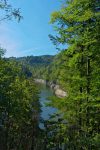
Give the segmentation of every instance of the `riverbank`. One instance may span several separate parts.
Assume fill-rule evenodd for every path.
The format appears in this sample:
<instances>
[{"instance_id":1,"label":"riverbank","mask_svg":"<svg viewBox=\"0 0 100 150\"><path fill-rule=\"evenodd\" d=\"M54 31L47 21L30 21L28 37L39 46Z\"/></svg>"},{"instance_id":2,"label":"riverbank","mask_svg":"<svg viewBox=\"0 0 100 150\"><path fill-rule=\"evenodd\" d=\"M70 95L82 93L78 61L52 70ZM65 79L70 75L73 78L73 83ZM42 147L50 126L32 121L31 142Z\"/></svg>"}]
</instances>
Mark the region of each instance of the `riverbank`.
<instances>
[{"instance_id":1,"label":"riverbank","mask_svg":"<svg viewBox=\"0 0 100 150\"><path fill-rule=\"evenodd\" d=\"M67 92L65 92L65 91L61 89L59 85L52 83L54 82L49 82L45 80L41 79L35 79L33 80L37 83L44 84L47 86L48 86L53 89L55 95L60 98L63 98L67 96Z\"/></svg>"}]
</instances>

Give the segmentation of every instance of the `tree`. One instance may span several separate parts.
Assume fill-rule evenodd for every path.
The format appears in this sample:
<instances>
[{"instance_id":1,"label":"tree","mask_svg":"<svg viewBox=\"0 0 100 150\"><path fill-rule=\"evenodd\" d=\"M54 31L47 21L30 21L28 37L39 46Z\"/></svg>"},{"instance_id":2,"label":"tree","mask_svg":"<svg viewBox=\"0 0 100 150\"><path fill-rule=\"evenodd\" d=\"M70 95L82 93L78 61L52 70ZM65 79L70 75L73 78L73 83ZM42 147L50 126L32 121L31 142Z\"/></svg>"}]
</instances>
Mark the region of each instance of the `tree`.
<instances>
[{"instance_id":1,"label":"tree","mask_svg":"<svg viewBox=\"0 0 100 150\"><path fill-rule=\"evenodd\" d=\"M49 35L54 44L68 44L69 46L65 52L64 56L66 60L64 63L61 75L62 83L65 82L67 90L68 96L64 101L59 101L60 109L64 112L68 122L69 130L72 125L73 127L72 134L74 138L73 139L74 149L99 149L99 129L98 131L99 123L99 96L98 92L100 86L99 75L100 70L98 65L100 62L99 58L100 56L100 46L99 41L100 37L99 33L100 19L99 5L99 1L89 0L80 0L82 1L76 0L74 1L70 0L66 1L62 7L60 11L52 13L51 22L56 25L55 30L58 32L56 37ZM70 141L71 132L68 136ZM61 106L62 103L62 108Z\"/></svg>"},{"instance_id":2,"label":"tree","mask_svg":"<svg viewBox=\"0 0 100 150\"><path fill-rule=\"evenodd\" d=\"M11 20L13 17L19 21L23 18L22 17L20 14L20 9L19 8L17 9L13 8L8 2L8 0L0 0L0 10L2 15L0 17L0 22L6 20Z\"/></svg>"},{"instance_id":3,"label":"tree","mask_svg":"<svg viewBox=\"0 0 100 150\"><path fill-rule=\"evenodd\" d=\"M0 62L0 145L1 149L7 149L5 150L12 149L16 149L14 148L21 149L25 149L27 146L27 149L31 149L30 148L34 137L35 142L37 139L37 135L35 138L32 133L33 129L38 135L39 112L40 114L40 104L38 100L38 91L32 79L27 79L22 71L21 66L20 66L14 62L13 63L2 59ZM35 120L33 119L35 116ZM34 147L35 149L35 144ZM35 123L35 127L34 125Z\"/></svg>"}]
</instances>

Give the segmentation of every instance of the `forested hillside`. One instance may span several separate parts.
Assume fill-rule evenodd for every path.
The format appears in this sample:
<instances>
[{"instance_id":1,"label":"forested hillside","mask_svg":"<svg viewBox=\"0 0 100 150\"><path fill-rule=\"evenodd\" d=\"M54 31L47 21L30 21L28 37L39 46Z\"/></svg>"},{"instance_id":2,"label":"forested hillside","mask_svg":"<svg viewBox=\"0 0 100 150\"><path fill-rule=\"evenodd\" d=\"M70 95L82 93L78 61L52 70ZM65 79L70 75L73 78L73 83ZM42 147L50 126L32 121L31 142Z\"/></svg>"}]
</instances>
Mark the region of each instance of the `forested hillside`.
<instances>
[{"instance_id":1,"label":"forested hillside","mask_svg":"<svg viewBox=\"0 0 100 150\"><path fill-rule=\"evenodd\" d=\"M21 57L17 58L13 57L7 59L7 60L14 61L15 61L23 66L23 71L26 72L27 75L29 76L33 76L35 78L41 78L46 79L46 75L48 66L53 62L54 56L50 55L45 55L43 56L33 56Z\"/></svg>"},{"instance_id":2,"label":"forested hillside","mask_svg":"<svg viewBox=\"0 0 100 150\"><path fill-rule=\"evenodd\" d=\"M64 74L64 70L66 69L63 69L65 62L67 62L66 55L66 51L64 50L59 53L60 54L55 55L55 56L53 60L49 66L47 68L46 80L48 80L50 82L51 81L57 84L61 84L59 85L64 86L63 82L61 81L62 77L62 74Z\"/></svg>"}]
</instances>

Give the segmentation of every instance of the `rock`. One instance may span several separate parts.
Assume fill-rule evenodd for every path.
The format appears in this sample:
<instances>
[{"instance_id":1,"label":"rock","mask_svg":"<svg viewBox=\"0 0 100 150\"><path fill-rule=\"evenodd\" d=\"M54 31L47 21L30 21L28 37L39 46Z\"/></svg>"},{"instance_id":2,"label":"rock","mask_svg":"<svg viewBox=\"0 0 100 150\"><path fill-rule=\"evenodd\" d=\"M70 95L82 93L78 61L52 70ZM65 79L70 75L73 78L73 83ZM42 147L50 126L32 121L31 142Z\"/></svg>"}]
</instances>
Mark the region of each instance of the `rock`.
<instances>
[{"instance_id":1,"label":"rock","mask_svg":"<svg viewBox=\"0 0 100 150\"><path fill-rule=\"evenodd\" d=\"M61 98L68 96L66 95L68 94L64 91L60 89L56 89L55 91L55 95Z\"/></svg>"},{"instance_id":2,"label":"rock","mask_svg":"<svg viewBox=\"0 0 100 150\"><path fill-rule=\"evenodd\" d=\"M37 83L46 84L46 81L42 79L35 79L33 80Z\"/></svg>"},{"instance_id":3,"label":"rock","mask_svg":"<svg viewBox=\"0 0 100 150\"><path fill-rule=\"evenodd\" d=\"M54 90L60 89L60 86L59 85L55 85Z\"/></svg>"},{"instance_id":4,"label":"rock","mask_svg":"<svg viewBox=\"0 0 100 150\"><path fill-rule=\"evenodd\" d=\"M44 84L50 87L54 90L55 95L60 98L66 97L67 96L67 92L65 92L65 91L61 89L59 85L52 82L48 82L42 79L35 79L33 80L37 83Z\"/></svg>"}]
</instances>

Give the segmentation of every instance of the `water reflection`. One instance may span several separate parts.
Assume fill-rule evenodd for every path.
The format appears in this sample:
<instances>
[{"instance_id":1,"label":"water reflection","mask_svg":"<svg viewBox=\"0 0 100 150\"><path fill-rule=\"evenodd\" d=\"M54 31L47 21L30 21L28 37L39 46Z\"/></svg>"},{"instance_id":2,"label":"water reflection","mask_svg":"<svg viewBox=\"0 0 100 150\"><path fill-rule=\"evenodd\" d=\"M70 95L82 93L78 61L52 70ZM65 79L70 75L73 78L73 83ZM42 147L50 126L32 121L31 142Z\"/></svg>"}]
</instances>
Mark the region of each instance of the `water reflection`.
<instances>
[{"instance_id":1,"label":"water reflection","mask_svg":"<svg viewBox=\"0 0 100 150\"><path fill-rule=\"evenodd\" d=\"M46 106L46 104L49 100L49 97L54 96L53 90L50 88L44 85L39 85L40 91L39 97L41 98L39 98L42 108L41 106L42 113L41 111L41 116L44 120L48 120L50 115L51 115L57 111L57 109L52 107Z\"/></svg>"}]
</instances>

